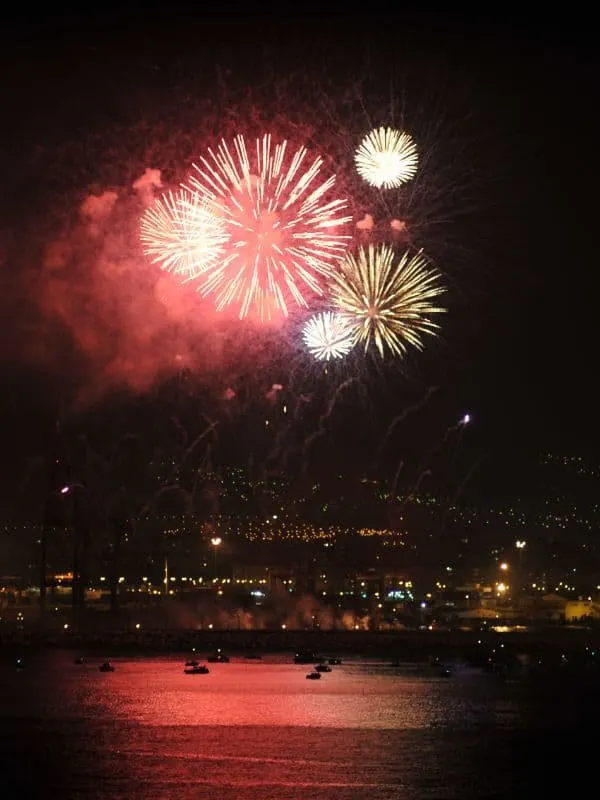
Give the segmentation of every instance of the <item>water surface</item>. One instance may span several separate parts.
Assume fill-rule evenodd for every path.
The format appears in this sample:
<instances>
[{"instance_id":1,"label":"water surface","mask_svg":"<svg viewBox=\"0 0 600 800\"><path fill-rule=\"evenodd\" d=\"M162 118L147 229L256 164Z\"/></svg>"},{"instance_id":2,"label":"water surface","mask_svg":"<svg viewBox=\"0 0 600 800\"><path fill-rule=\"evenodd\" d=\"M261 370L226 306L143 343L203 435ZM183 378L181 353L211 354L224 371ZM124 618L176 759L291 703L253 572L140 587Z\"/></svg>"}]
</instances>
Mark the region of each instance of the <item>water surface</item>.
<instances>
[{"instance_id":1,"label":"water surface","mask_svg":"<svg viewBox=\"0 0 600 800\"><path fill-rule=\"evenodd\" d=\"M184 675L183 657L114 659L115 673L100 674L97 659L78 667L72 653L53 652L28 659L26 669L18 673L11 661L2 663L1 743L5 773L20 792L66 798L191 800L195 798L233 798L237 800L290 800L298 798L354 800L392 798L461 798L524 797L541 784L543 764L536 755L545 744L546 725L538 725L522 688L466 668L458 669L449 680L425 666L393 668L384 663L354 658L313 683L305 678L309 667L293 664L289 655L271 656L255 662L233 657L229 664L210 664L210 675Z\"/></svg>"}]
</instances>

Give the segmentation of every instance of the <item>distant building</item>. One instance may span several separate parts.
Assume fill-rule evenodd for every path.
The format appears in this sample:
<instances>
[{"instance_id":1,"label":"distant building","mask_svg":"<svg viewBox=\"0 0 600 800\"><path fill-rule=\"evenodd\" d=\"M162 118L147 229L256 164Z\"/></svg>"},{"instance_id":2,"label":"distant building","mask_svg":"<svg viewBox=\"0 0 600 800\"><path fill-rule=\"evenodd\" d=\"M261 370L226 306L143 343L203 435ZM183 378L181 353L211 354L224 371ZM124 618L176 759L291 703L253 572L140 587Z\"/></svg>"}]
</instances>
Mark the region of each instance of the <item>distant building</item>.
<instances>
[{"instance_id":1,"label":"distant building","mask_svg":"<svg viewBox=\"0 0 600 800\"><path fill-rule=\"evenodd\" d=\"M589 600L580 598L576 600L568 600L565 605L564 616L566 622L577 622L583 619L600 619L600 604L595 600Z\"/></svg>"}]
</instances>

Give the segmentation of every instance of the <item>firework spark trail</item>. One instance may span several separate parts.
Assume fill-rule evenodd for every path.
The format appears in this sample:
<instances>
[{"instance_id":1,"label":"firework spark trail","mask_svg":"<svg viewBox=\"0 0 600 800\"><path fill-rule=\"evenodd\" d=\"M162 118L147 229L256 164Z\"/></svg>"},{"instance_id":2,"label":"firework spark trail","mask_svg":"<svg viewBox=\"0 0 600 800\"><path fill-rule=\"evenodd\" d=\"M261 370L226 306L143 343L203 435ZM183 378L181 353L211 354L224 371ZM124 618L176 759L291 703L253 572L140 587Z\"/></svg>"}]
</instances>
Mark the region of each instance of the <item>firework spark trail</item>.
<instances>
[{"instance_id":1,"label":"firework spark trail","mask_svg":"<svg viewBox=\"0 0 600 800\"><path fill-rule=\"evenodd\" d=\"M433 475L432 471L426 467L420 471L414 484L411 490L407 494L401 506L403 507L417 494L424 479Z\"/></svg>"},{"instance_id":2,"label":"firework spark trail","mask_svg":"<svg viewBox=\"0 0 600 800\"><path fill-rule=\"evenodd\" d=\"M422 335L435 335L439 327L428 316L446 311L434 303L434 299L445 291L439 280L440 276L437 270L431 268L421 251L412 257L406 250L397 262L395 251L387 245L376 247L370 244L368 248L360 247L356 257L348 252L333 276L330 287L332 304L354 330L358 342L363 342L366 352L372 343L382 358L387 348L393 356L406 356L409 344L421 351L424 347Z\"/></svg>"},{"instance_id":3,"label":"firework spark trail","mask_svg":"<svg viewBox=\"0 0 600 800\"><path fill-rule=\"evenodd\" d=\"M299 423L302 418L302 411L311 403L313 398L312 394L298 393L294 392L295 402L293 406L293 411L287 415L288 419L287 424L281 427L276 434L272 447L266 459L267 464L281 464L284 468L289 459L289 454L285 448L286 442L294 428L294 424ZM281 463L278 459L282 459Z\"/></svg>"},{"instance_id":4,"label":"firework spark trail","mask_svg":"<svg viewBox=\"0 0 600 800\"><path fill-rule=\"evenodd\" d=\"M165 483L141 509L138 514L138 519L148 514L156 501L163 495L172 491L182 491L179 483L175 480L177 472L202 441L217 428L219 422L213 422L203 415L209 426L197 436L185 450L177 464L174 465L172 470Z\"/></svg>"},{"instance_id":5,"label":"firework spark trail","mask_svg":"<svg viewBox=\"0 0 600 800\"><path fill-rule=\"evenodd\" d=\"M401 505L404 506L415 496L419 489L422 482L425 478L433 476L433 471L426 465L434 454L442 450L444 446L452 434L460 429L461 434L457 447L462 437L462 431L467 423L466 418L462 417L456 424L448 427L440 440L429 449L421 461L417 473L417 477L413 486L407 493ZM393 491L397 491L395 485Z\"/></svg>"},{"instance_id":6,"label":"firework spark trail","mask_svg":"<svg viewBox=\"0 0 600 800\"><path fill-rule=\"evenodd\" d=\"M366 182L375 187L386 189L397 188L415 176L417 169L418 159L416 146L410 135L404 132L382 126L372 131L364 137L355 154L355 161L358 173Z\"/></svg>"},{"instance_id":7,"label":"firework spark trail","mask_svg":"<svg viewBox=\"0 0 600 800\"><path fill-rule=\"evenodd\" d=\"M413 404L405 409L391 421L382 439L377 455L377 462L379 462L391 435L397 426L407 418L412 413L420 410L426 406L432 396L438 391L439 387L430 385L427 389L423 397Z\"/></svg>"},{"instance_id":8,"label":"firework spark trail","mask_svg":"<svg viewBox=\"0 0 600 800\"><path fill-rule=\"evenodd\" d=\"M331 418L337 402L340 396L351 386L356 383L361 383L357 377L351 377L342 382L337 388L332 397L328 405L327 411L319 417L319 424L317 430L305 439L304 445L305 469L309 466L306 458L315 441L322 436L326 435L327 431L326 423Z\"/></svg>"},{"instance_id":9,"label":"firework spark trail","mask_svg":"<svg viewBox=\"0 0 600 800\"><path fill-rule=\"evenodd\" d=\"M454 507L460 495L475 472L487 457L489 453L484 453L477 458L473 463L458 486L456 491L452 496L448 498L448 501L442 509L442 514L440 522L440 533L443 533L450 509Z\"/></svg>"},{"instance_id":10,"label":"firework spark trail","mask_svg":"<svg viewBox=\"0 0 600 800\"><path fill-rule=\"evenodd\" d=\"M303 331L303 338L306 346L315 359L327 361L343 357L353 348L355 338L352 330L342 315L332 312L323 312L311 318L305 325Z\"/></svg>"},{"instance_id":11,"label":"firework spark trail","mask_svg":"<svg viewBox=\"0 0 600 800\"><path fill-rule=\"evenodd\" d=\"M470 415L466 414L457 424L450 429L450 431L459 431L450 460L446 467L446 478L444 481L444 487L440 489L440 493L441 503L444 494L451 481L451 477L463 438L464 433L464 429L470 421ZM450 500L448 497L447 502L447 509L449 509ZM448 437L448 432L444 438L444 442ZM447 516L447 510L443 516Z\"/></svg>"},{"instance_id":12,"label":"firework spark trail","mask_svg":"<svg viewBox=\"0 0 600 800\"><path fill-rule=\"evenodd\" d=\"M144 213L140 225L140 237L145 253L164 270L186 278L195 277L219 263L224 255L224 247L229 238L222 218L211 213L207 203L196 193L181 190L175 194L168 192L157 199Z\"/></svg>"},{"instance_id":13,"label":"firework spark trail","mask_svg":"<svg viewBox=\"0 0 600 800\"><path fill-rule=\"evenodd\" d=\"M404 468L404 461L400 459L400 461L394 475L393 481L392 482L390 494L395 498L396 497L398 480L401 472Z\"/></svg>"},{"instance_id":14,"label":"firework spark trail","mask_svg":"<svg viewBox=\"0 0 600 800\"><path fill-rule=\"evenodd\" d=\"M202 157L189 180L192 190L207 201L215 213L222 216L232 238L231 245L225 259L202 276L199 291L205 296L214 294L216 307L220 311L231 305L239 306L239 317L256 316L262 321L288 315L290 304L307 307L305 293L322 295L321 279L330 276L334 264L343 256L350 237L344 233L344 227L352 217L340 215L347 204L343 199L329 199L335 184L335 176L321 180L322 158L317 157L307 166L308 151L304 146L288 157L287 141L273 146L268 133L255 141L256 151L252 164L244 137L240 135L235 138L232 152L223 139L215 151L208 149L208 158Z\"/></svg>"}]
</instances>

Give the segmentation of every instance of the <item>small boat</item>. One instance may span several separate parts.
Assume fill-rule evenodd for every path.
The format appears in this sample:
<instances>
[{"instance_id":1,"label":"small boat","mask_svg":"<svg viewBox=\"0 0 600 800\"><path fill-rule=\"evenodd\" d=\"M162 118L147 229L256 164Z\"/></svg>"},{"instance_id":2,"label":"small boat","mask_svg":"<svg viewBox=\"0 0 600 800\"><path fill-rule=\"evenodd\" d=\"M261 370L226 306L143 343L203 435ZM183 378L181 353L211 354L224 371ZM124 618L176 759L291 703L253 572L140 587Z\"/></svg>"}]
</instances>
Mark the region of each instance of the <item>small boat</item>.
<instances>
[{"instance_id":1,"label":"small boat","mask_svg":"<svg viewBox=\"0 0 600 800\"><path fill-rule=\"evenodd\" d=\"M446 667L442 669L441 673L442 677L446 677L447 678L451 677L453 673L451 668L447 667Z\"/></svg>"},{"instance_id":2,"label":"small boat","mask_svg":"<svg viewBox=\"0 0 600 800\"><path fill-rule=\"evenodd\" d=\"M113 665L109 662L105 662L99 667L99 671L104 672L113 672L115 669Z\"/></svg>"},{"instance_id":3,"label":"small boat","mask_svg":"<svg viewBox=\"0 0 600 800\"><path fill-rule=\"evenodd\" d=\"M208 674L209 670L207 666L203 665L195 664L194 666L186 667L183 673L192 675L197 674Z\"/></svg>"},{"instance_id":4,"label":"small boat","mask_svg":"<svg viewBox=\"0 0 600 800\"><path fill-rule=\"evenodd\" d=\"M208 657L207 660L210 663L229 663L229 657L222 652L220 647L216 652Z\"/></svg>"},{"instance_id":5,"label":"small boat","mask_svg":"<svg viewBox=\"0 0 600 800\"><path fill-rule=\"evenodd\" d=\"M189 660L185 662L185 667L194 667L198 666L199 662L195 660Z\"/></svg>"},{"instance_id":6,"label":"small boat","mask_svg":"<svg viewBox=\"0 0 600 800\"><path fill-rule=\"evenodd\" d=\"M313 680L319 680L321 677L321 673L316 671L314 671L307 673L306 678L306 679Z\"/></svg>"},{"instance_id":7,"label":"small boat","mask_svg":"<svg viewBox=\"0 0 600 800\"><path fill-rule=\"evenodd\" d=\"M329 657L326 662L330 665L342 665L343 661L341 657L333 656L335 657Z\"/></svg>"},{"instance_id":8,"label":"small boat","mask_svg":"<svg viewBox=\"0 0 600 800\"><path fill-rule=\"evenodd\" d=\"M23 659L22 658L18 658L16 659L16 663L15 665L17 670L22 670L25 668L25 664Z\"/></svg>"},{"instance_id":9,"label":"small boat","mask_svg":"<svg viewBox=\"0 0 600 800\"><path fill-rule=\"evenodd\" d=\"M432 656L430 659L430 665L435 667L436 666L440 666L441 662L441 660L439 656Z\"/></svg>"},{"instance_id":10,"label":"small boat","mask_svg":"<svg viewBox=\"0 0 600 800\"><path fill-rule=\"evenodd\" d=\"M324 663L320 663L315 666L315 671L318 673L325 673L332 672L331 668L328 664Z\"/></svg>"},{"instance_id":11,"label":"small boat","mask_svg":"<svg viewBox=\"0 0 600 800\"><path fill-rule=\"evenodd\" d=\"M78 657L77 657L74 662L77 665L82 665L86 663L86 659L82 656Z\"/></svg>"},{"instance_id":12,"label":"small boat","mask_svg":"<svg viewBox=\"0 0 600 800\"><path fill-rule=\"evenodd\" d=\"M300 650L295 653L294 659L294 663L299 664L308 664L315 663L319 657L311 650Z\"/></svg>"}]
</instances>

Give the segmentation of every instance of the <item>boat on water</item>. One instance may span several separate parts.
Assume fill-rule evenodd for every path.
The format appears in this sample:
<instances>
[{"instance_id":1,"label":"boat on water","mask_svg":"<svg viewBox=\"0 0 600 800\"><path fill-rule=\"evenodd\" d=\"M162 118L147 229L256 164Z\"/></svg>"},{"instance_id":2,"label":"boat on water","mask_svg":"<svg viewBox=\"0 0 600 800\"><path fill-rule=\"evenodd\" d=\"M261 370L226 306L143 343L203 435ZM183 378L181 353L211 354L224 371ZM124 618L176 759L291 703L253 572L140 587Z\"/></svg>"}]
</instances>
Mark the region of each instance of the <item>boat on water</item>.
<instances>
[{"instance_id":1,"label":"boat on water","mask_svg":"<svg viewBox=\"0 0 600 800\"><path fill-rule=\"evenodd\" d=\"M207 661L210 663L229 663L230 659L220 648L213 654L207 657Z\"/></svg>"},{"instance_id":2,"label":"boat on water","mask_svg":"<svg viewBox=\"0 0 600 800\"><path fill-rule=\"evenodd\" d=\"M313 664L319 661L320 657L312 650L300 650L295 653L294 659L294 663L299 664Z\"/></svg>"},{"instance_id":3,"label":"boat on water","mask_svg":"<svg viewBox=\"0 0 600 800\"><path fill-rule=\"evenodd\" d=\"M343 660L341 657L337 656L330 656L332 657L328 657L326 662L330 665L341 665L343 664Z\"/></svg>"},{"instance_id":4,"label":"boat on water","mask_svg":"<svg viewBox=\"0 0 600 800\"><path fill-rule=\"evenodd\" d=\"M321 677L321 673L316 671L314 671L307 673L306 678L306 679L311 680L319 680Z\"/></svg>"},{"instance_id":5,"label":"boat on water","mask_svg":"<svg viewBox=\"0 0 600 800\"><path fill-rule=\"evenodd\" d=\"M315 671L319 673L325 673L332 672L332 670L328 663L320 663L315 666Z\"/></svg>"},{"instance_id":6,"label":"boat on water","mask_svg":"<svg viewBox=\"0 0 600 800\"><path fill-rule=\"evenodd\" d=\"M80 656L76 658L74 662L77 665L82 665L86 663L86 659L82 656Z\"/></svg>"},{"instance_id":7,"label":"boat on water","mask_svg":"<svg viewBox=\"0 0 600 800\"><path fill-rule=\"evenodd\" d=\"M110 662L105 662L99 666L99 671L104 672L112 672L116 669L115 668Z\"/></svg>"},{"instance_id":8,"label":"boat on water","mask_svg":"<svg viewBox=\"0 0 600 800\"><path fill-rule=\"evenodd\" d=\"M184 668L184 673L187 674L192 675L199 674L208 674L210 669L205 665L196 664L196 665Z\"/></svg>"}]
</instances>

